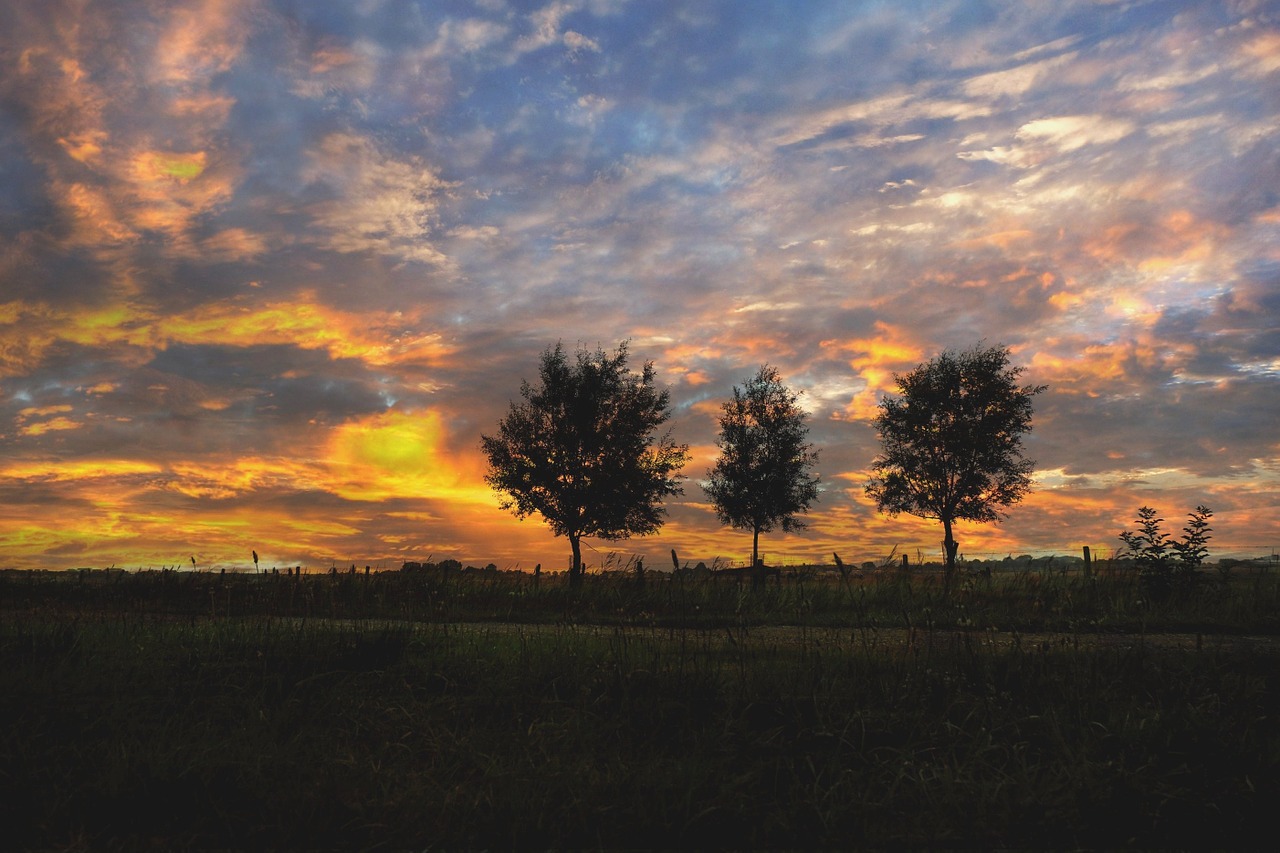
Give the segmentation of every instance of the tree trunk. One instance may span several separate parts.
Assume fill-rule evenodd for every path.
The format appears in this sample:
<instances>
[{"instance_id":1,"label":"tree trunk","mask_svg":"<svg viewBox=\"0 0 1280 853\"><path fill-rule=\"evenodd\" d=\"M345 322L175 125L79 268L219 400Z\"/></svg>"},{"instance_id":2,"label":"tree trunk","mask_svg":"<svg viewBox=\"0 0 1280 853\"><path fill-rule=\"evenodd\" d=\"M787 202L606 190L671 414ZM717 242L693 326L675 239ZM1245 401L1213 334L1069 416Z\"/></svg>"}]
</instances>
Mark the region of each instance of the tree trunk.
<instances>
[{"instance_id":1,"label":"tree trunk","mask_svg":"<svg viewBox=\"0 0 1280 853\"><path fill-rule=\"evenodd\" d=\"M576 534L569 534L568 537L571 545L572 553L572 561L569 580L571 588L577 588L582 585L583 571L581 556L580 535Z\"/></svg>"},{"instance_id":2,"label":"tree trunk","mask_svg":"<svg viewBox=\"0 0 1280 853\"><path fill-rule=\"evenodd\" d=\"M752 560L750 574L752 581L752 588L758 590L763 588L765 580L765 571L758 555L758 542L760 529L759 526L753 526L753 545Z\"/></svg>"},{"instance_id":3,"label":"tree trunk","mask_svg":"<svg viewBox=\"0 0 1280 853\"><path fill-rule=\"evenodd\" d=\"M943 518L944 532L945 570L946 583L949 588L956 566L956 557L958 549L958 542L954 539L951 519Z\"/></svg>"}]
</instances>

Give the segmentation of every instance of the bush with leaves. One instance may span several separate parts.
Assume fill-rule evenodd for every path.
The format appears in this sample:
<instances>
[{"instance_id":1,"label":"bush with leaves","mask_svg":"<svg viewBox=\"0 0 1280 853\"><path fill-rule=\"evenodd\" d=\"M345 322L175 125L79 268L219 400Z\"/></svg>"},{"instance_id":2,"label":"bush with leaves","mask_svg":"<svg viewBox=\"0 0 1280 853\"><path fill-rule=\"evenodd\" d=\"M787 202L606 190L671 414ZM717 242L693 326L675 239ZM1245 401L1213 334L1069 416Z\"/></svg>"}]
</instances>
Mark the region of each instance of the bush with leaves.
<instances>
[{"instance_id":1,"label":"bush with leaves","mask_svg":"<svg viewBox=\"0 0 1280 853\"><path fill-rule=\"evenodd\" d=\"M1164 520L1153 507L1146 506L1140 507L1135 522L1138 530L1121 532L1119 537L1128 549L1122 554L1135 561L1144 584L1151 593L1166 594L1176 587L1186 587L1195 583L1197 569L1208 555L1207 541L1211 538L1208 520L1213 513L1207 506L1199 505L1190 515L1181 540L1172 540L1169 534L1160 530Z\"/></svg>"}]
</instances>

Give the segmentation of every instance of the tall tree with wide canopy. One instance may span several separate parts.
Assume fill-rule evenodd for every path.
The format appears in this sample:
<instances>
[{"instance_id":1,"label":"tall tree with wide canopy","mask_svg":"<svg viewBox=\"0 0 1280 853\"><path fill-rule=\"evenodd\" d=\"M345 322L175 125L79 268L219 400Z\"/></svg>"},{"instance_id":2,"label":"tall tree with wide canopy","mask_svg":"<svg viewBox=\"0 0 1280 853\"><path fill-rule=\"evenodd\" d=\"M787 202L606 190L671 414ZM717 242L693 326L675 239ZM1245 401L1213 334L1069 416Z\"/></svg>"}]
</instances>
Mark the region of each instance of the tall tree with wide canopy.
<instances>
[{"instance_id":1,"label":"tall tree with wide canopy","mask_svg":"<svg viewBox=\"0 0 1280 853\"><path fill-rule=\"evenodd\" d=\"M955 540L953 526L956 521L995 522L1003 516L1001 510L1017 502L1029 491L1034 461L1022 458L1022 436L1031 430L1032 398L1047 386L1018 385L1018 378L1025 368L1010 366L1010 351L1004 346L976 347L961 352L947 351L904 375L894 375L900 397L884 397L874 422L882 443L882 453L873 461L873 475L865 490L881 510L894 515L900 512L942 521L948 581L954 572L959 543Z\"/></svg>"},{"instance_id":2,"label":"tall tree with wide canopy","mask_svg":"<svg viewBox=\"0 0 1280 853\"><path fill-rule=\"evenodd\" d=\"M669 390L656 388L653 362L646 362L638 375L627 367L627 342L612 352L579 350L572 364L559 343L541 356L539 387L521 382L522 403L512 403L495 436L482 435L481 446L490 466L485 480L501 495L500 506L523 518L537 512L557 535L568 538L572 553L570 583L580 585L582 574L581 539L586 536L614 540L652 533L660 528L664 514L663 497L682 493L678 472L688 458L688 447L674 442L669 431L657 432L670 419Z\"/></svg>"},{"instance_id":3,"label":"tall tree with wide canopy","mask_svg":"<svg viewBox=\"0 0 1280 853\"><path fill-rule=\"evenodd\" d=\"M806 527L797 514L806 512L818 494L818 476L808 473L817 462L817 451L806 440L808 432L804 411L798 406L798 395L782 384L778 369L765 364L741 389L734 385L731 399L725 402L719 419L720 433L717 443L721 453L703 489L711 500L720 521L735 528L752 531L752 567L758 565L759 535L778 526L787 533Z\"/></svg>"}]
</instances>

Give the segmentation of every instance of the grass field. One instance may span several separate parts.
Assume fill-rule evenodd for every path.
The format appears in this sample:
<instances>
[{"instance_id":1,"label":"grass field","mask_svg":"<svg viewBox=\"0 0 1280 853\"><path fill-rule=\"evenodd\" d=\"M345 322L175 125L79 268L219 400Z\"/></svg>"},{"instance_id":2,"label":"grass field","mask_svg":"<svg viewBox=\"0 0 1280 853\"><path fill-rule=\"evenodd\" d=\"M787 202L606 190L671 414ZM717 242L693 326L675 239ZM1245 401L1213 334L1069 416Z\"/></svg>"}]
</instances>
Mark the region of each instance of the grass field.
<instances>
[{"instance_id":1,"label":"grass field","mask_svg":"<svg viewBox=\"0 0 1280 853\"><path fill-rule=\"evenodd\" d=\"M1246 575L1153 602L1130 577L1017 576L967 579L946 595L933 577L793 578L766 588L664 578L589 578L583 590L501 574L302 576L0 574L0 818L12 846L63 849L208 847L371 848L478 847L816 847L880 846L1269 847L1280 793L1278 578Z\"/></svg>"}]
</instances>

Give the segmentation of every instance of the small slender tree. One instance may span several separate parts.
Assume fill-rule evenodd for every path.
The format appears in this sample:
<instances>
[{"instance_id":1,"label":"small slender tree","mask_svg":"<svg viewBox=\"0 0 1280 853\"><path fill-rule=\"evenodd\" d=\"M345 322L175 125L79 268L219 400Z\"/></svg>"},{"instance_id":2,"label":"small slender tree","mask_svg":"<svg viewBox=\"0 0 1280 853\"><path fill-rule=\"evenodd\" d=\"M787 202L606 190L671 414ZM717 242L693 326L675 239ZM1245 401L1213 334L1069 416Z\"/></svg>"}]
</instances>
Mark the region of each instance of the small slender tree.
<instances>
[{"instance_id":1,"label":"small slender tree","mask_svg":"<svg viewBox=\"0 0 1280 853\"><path fill-rule=\"evenodd\" d=\"M1017 502L1029 491L1034 462L1022 457L1022 436L1031 430L1032 398L1047 386L1017 385L1023 367L1010 367L1010 351L1002 345L959 352L947 351L904 375L894 375L900 397L884 397L874 422L882 443L882 453L873 462L872 477L865 490L881 510L893 515L904 512L943 523L947 582L954 573L958 547L953 528L955 521L997 522L1002 516L1001 510Z\"/></svg>"},{"instance_id":2,"label":"small slender tree","mask_svg":"<svg viewBox=\"0 0 1280 853\"><path fill-rule=\"evenodd\" d=\"M817 451L806 440L808 431L803 410L797 405L798 395L783 385L777 369L765 364L742 388L733 387L732 399L723 404L719 420L720 432L717 444L721 452L704 488L723 524L752 532L752 567L759 563L759 535L778 527L790 533L806 526L796 515L807 511L818 495L818 476L808 473L817 462Z\"/></svg>"},{"instance_id":3,"label":"small slender tree","mask_svg":"<svg viewBox=\"0 0 1280 853\"><path fill-rule=\"evenodd\" d=\"M674 442L669 431L657 432L670 419L669 390L656 388L653 362L646 362L639 375L628 368L626 341L613 352L579 350L572 364L559 343L543 353L538 388L522 381L522 403L512 403L495 436L482 436L481 445L490 466L485 480L501 495L500 506L523 518L538 512L556 535L568 538L572 553L570 584L579 586L582 576L581 539L588 536L614 540L656 532L664 519L663 497L682 493L678 472L688 458L688 447Z\"/></svg>"}]
</instances>

